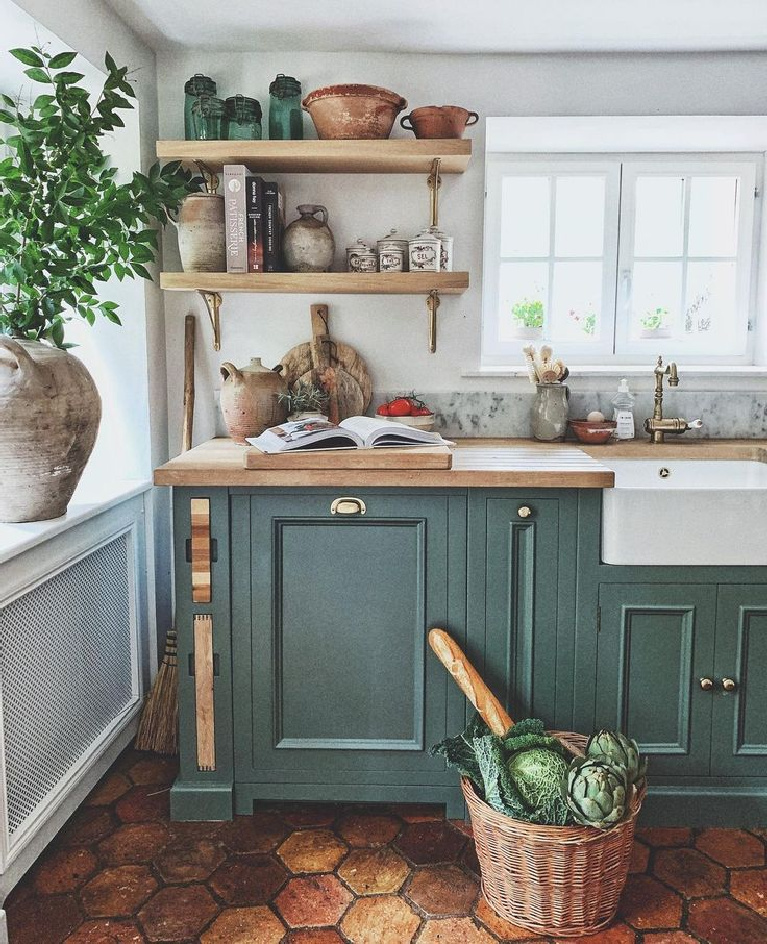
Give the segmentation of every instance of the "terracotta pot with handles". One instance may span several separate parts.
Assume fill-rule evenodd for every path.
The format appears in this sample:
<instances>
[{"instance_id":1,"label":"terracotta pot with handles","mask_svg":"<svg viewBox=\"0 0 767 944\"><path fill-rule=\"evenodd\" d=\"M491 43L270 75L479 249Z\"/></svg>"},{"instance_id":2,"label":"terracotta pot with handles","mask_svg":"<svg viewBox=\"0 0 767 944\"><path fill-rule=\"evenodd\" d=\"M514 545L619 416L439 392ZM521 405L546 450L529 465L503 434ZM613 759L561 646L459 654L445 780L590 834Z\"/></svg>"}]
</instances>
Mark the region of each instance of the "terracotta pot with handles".
<instances>
[{"instance_id":1,"label":"terracotta pot with handles","mask_svg":"<svg viewBox=\"0 0 767 944\"><path fill-rule=\"evenodd\" d=\"M101 417L101 400L91 375L79 359L66 351L38 341L19 341L0 335L0 522L24 522L52 519L64 515L94 446Z\"/></svg>"},{"instance_id":2,"label":"terracotta pot with handles","mask_svg":"<svg viewBox=\"0 0 767 944\"><path fill-rule=\"evenodd\" d=\"M220 371L223 380L220 393L220 404L229 435L235 442L244 443L246 438L260 435L266 429L284 422L287 416L287 405L279 402L279 394L287 392L287 387L278 370L271 370L261 364L261 358L252 358L249 366L238 368L228 362L221 364Z\"/></svg>"},{"instance_id":3,"label":"terracotta pot with handles","mask_svg":"<svg viewBox=\"0 0 767 944\"><path fill-rule=\"evenodd\" d=\"M478 114L459 106L447 105L443 106L425 106L411 110L410 114L404 116L399 120L402 127L413 132L418 139L457 139L461 138L466 127L476 124L479 119Z\"/></svg>"}]
</instances>

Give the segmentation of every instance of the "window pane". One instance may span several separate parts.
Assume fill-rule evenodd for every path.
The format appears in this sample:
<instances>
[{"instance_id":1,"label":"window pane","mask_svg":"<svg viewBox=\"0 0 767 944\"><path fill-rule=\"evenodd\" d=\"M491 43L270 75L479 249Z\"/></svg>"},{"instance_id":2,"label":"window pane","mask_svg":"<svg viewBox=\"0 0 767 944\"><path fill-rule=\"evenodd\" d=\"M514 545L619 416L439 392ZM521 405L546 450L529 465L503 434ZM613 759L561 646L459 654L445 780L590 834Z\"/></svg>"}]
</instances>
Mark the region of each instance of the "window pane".
<instances>
[{"instance_id":1,"label":"window pane","mask_svg":"<svg viewBox=\"0 0 767 944\"><path fill-rule=\"evenodd\" d=\"M688 250L689 256L735 256L737 252L738 207L738 177L695 177L691 178Z\"/></svg>"},{"instance_id":2,"label":"window pane","mask_svg":"<svg viewBox=\"0 0 767 944\"><path fill-rule=\"evenodd\" d=\"M556 224L555 235L555 256L603 256L604 245L605 181L604 177L577 177L556 177L555 203Z\"/></svg>"},{"instance_id":3,"label":"window pane","mask_svg":"<svg viewBox=\"0 0 767 944\"><path fill-rule=\"evenodd\" d=\"M688 268L683 330L686 338L694 342L696 348L701 344L714 350L732 347L737 300L736 291L736 266L734 262L690 262Z\"/></svg>"},{"instance_id":4,"label":"window pane","mask_svg":"<svg viewBox=\"0 0 767 944\"><path fill-rule=\"evenodd\" d=\"M550 336L573 342L586 343L599 340L599 315L602 303L602 262L559 262L554 265L554 279L551 326Z\"/></svg>"},{"instance_id":5,"label":"window pane","mask_svg":"<svg viewBox=\"0 0 767 944\"><path fill-rule=\"evenodd\" d=\"M679 315L682 287L682 264L678 262L635 262L633 277L631 335L635 338L668 338L678 333Z\"/></svg>"},{"instance_id":6,"label":"window pane","mask_svg":"<svg viewBox=\"0 0 767 944\"><path fill-rule=\"evenodd\" d=\"M636 181L635 241L634 252L636 256L662 257L667 256L681 256L683 249L684 194L684 181L683 177L639 176Z\"/></svg>"},{"instance_id":7,"label":"window pane","mask_svg":"<svg viewBox=\"0 0 767 944\"><path fill-rule=\"evenodd\" d=\"M521 176L519 177L504 177L502 185L502 200L501 255L505 257L545 257L549 255L550 213L550 182L549 177Z\"/></svg>"},{"instance_id":8,"label":"window pane","mask_svg":"<svg viewBox=\"0 0 767 944\"><path fill-rule=\"evenodd\" d=\"M547 307L549 270L547 263L521 263L503 263L500 268L499 303L499 340L507 341L519 338L533 338L541 335Z\"/></svg>"}]
</instances>

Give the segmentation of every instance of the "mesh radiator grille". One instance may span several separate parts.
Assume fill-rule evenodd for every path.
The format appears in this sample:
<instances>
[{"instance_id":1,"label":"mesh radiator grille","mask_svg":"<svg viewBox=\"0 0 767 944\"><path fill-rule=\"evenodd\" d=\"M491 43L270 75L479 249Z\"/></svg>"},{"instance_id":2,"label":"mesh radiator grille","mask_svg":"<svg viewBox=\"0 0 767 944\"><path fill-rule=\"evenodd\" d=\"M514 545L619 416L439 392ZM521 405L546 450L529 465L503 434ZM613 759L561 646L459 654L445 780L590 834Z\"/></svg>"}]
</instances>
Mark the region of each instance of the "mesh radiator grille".
<instances>
[{"instance_id":1,"label":"mesh radiator grille","mask_svg":"<svg viewBox=\"0 0 767 944\"><path fill-rule=\"evenodd\" d=\"M0 655L9 834L13 834L88 752L93 743L134 700L133 668L130 545L125 533L107 543L0 608Z\"/></svg>"}]
</instances>

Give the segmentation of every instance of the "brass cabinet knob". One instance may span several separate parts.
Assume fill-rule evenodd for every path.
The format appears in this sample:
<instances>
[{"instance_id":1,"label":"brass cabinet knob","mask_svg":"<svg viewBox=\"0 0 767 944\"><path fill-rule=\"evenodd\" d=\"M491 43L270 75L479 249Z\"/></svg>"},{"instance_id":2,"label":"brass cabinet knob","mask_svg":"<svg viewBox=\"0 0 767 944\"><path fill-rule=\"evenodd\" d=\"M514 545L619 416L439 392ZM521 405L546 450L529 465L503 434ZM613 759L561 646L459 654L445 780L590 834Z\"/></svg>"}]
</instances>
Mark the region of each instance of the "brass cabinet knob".
<instances>
[{"instance_id":1,"label":"brass cabinet knob","mask_svg":"<svg viewBox=\"0 0 767 944\"><path fill-rule=\"evenodd\" d=\"M737 688L737 684L735 680L731 678L725 677L722 681L722 686L725 692L734 692Z\"/></svg>"},{"instance_id":2,"label":"brass cabinet knob","mask_svg":"<svg viewBox=\"0 0 767 944\"><path fill-rule=\"evenodd\" d=\"M519 517L524 519L530 517L532 514L532 509L528 506L524 505L519 508L517 513Z\"/></svg>"},{"instance_id":3,"label":"brass cabinet knob","mask_svg":"<svg viewBox=\"0 0 767 944\"><path fill-rule=\"evenodd\" d=\"M363 500L353 497L342 497L336 499L332 502L330 510L332 515L364 515L366 512L366 506Z\"/></svg>"},{"instance_id":4,"label":"brass cabinet knob","mask_svg":"<svg viewBox=\"0 0 767 944\"><path fill-rule=\"evenodd\" d=\"M712 679L707 677L704 677L699 679L701 689L704 691L709 691L713 689L714 683Z\"/></svg>"}]
</instances>

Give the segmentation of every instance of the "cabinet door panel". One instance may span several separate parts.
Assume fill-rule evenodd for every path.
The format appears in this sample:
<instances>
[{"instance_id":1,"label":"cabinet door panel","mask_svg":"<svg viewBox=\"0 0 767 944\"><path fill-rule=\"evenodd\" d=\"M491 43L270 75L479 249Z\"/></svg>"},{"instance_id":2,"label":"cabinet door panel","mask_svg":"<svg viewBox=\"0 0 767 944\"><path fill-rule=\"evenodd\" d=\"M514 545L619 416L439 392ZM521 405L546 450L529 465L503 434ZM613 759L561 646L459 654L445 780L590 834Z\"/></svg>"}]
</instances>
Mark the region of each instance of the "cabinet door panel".
<instances>
[{"instance_id":1,"label":"cabinet door panel","mask_svg":"<svg viewBox=\"0 0 767 944\"><path fill-rule=\"evenodd\" d=\"M713 722L712 775L767 776L767 687L764 683L764 675L767 664L767 587L754 585L720 586L718 595L715 670L717 685L714 696ZM732 678L738 686L734 692L724 692L720 681L727 677Z\"/></svg>"},{"instance_id":2,"label":"cabinet door panel","mask_svg":"<svg viewBox=\"0 0 767 944\"><path fill-rule=\"evenodd\" d=\"M601 617L598 644L597 724L606 727L616 727L635 739L650 757L652 770L660 775L707 774L709 763L709 741L712 695L700 689L700 678L711 674L713 666L714 619L716 588L699 585L679 586L639 584L603 584L600 588Z\"/></svg>"}]
</instances>

